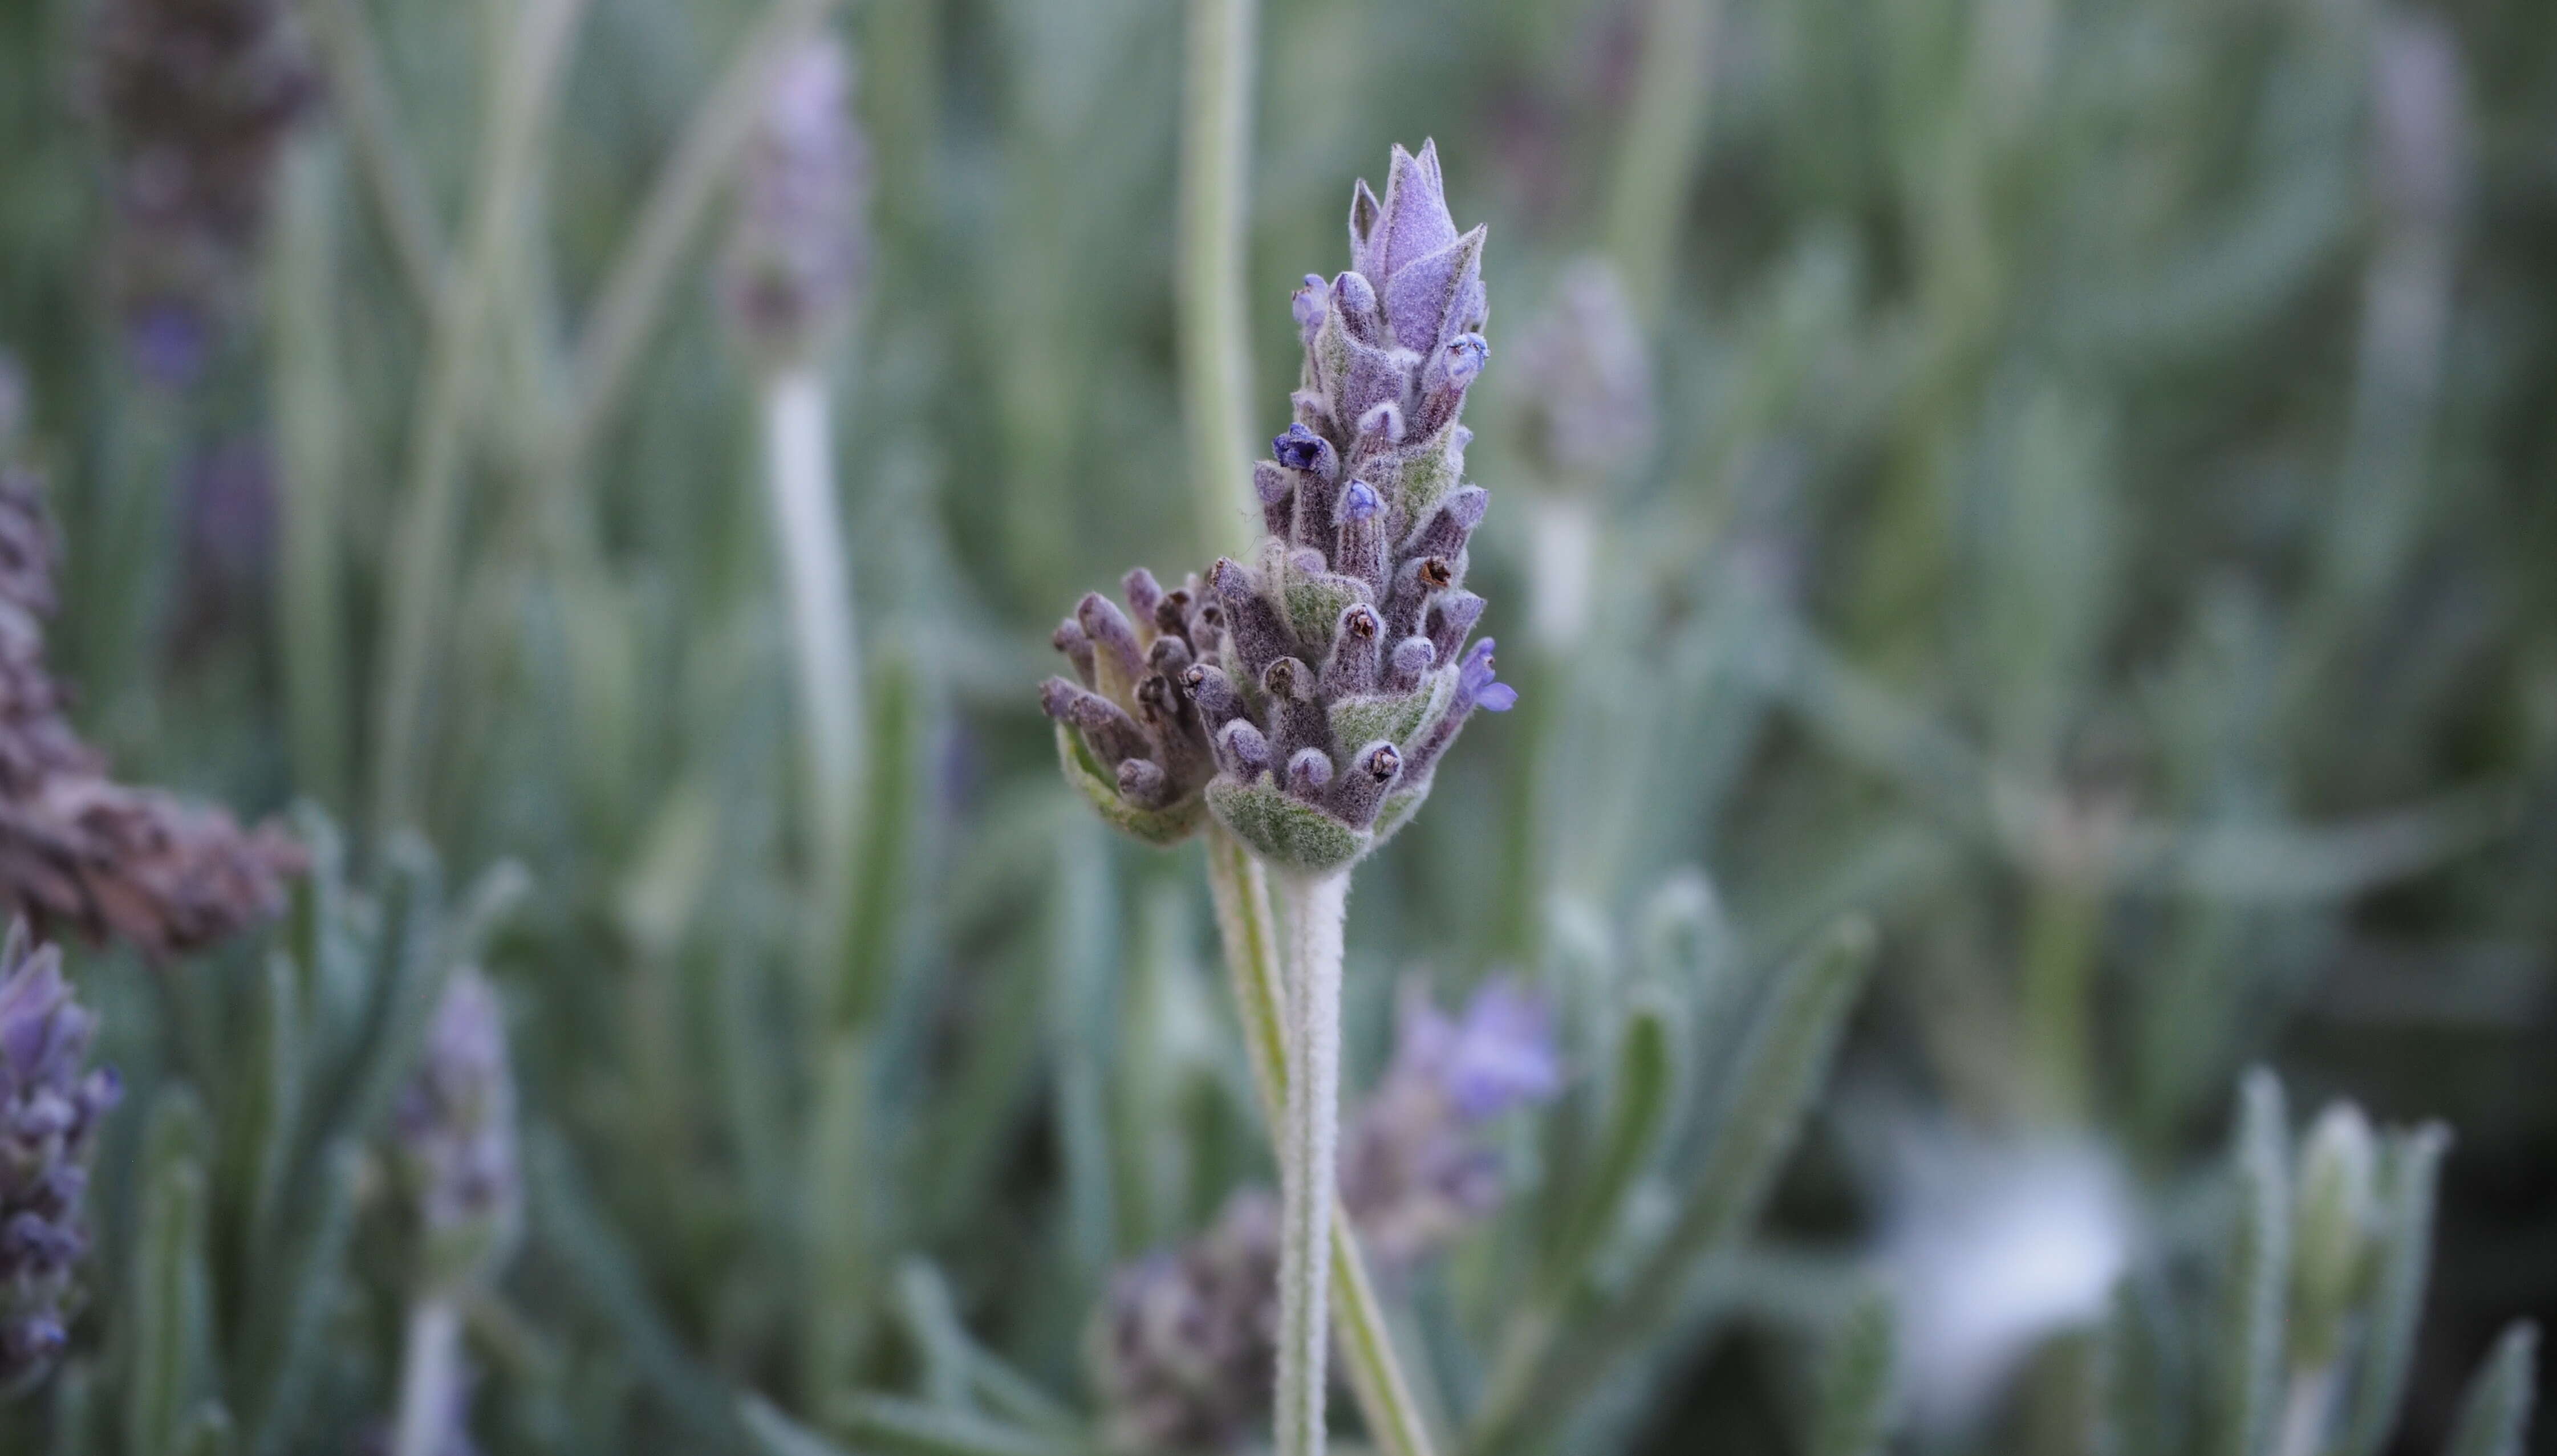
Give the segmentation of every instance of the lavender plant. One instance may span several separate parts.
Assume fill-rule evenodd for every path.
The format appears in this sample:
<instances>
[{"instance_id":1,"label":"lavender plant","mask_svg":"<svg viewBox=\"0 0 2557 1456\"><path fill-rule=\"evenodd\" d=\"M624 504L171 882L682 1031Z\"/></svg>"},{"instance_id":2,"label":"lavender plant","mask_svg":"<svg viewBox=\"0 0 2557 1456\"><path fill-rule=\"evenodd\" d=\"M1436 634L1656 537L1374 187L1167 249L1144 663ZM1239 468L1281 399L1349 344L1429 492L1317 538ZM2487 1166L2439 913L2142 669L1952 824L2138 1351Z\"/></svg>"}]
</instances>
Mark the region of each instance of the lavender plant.
<instances>
[{"instance_id":1,"label":"lavender plant","mask_svg":"<svg viewBox=\"0 0 2557 1456\"><path fill-rule=\"evenodd\" d=\"M63 979L59 949L37 944L21 918L0 946L0 1399L16 1394L44 1379L67 1343L67 1328L83 1302L79 1268L91 1242L83 1204L99 1124L120 1099L121 1083L110 1068L84 1068L96 1022Z\"/></svg>"},{"instance_id":2,"label":"lavender plant","mask_svg":"<svg viewBox=\"0 0 2557 1456\"><path fill-rule=\"evenodd\" d=\"M1396 147L1383 200L1360 181L1349 218L1353 267L1328 283L1310 274L1291 304L1306 354L1292 422L1253 473L1267 531L1250 565L1226 557L1170 592L1140 568L1122 584L1133 616L1091 593L1053 637L1081 681L1052 677L1041 690L1067 775L1113 823L1159 844L1187 835L1204 812L1293 885L1286 1019L1291 1073L1281 1153L1285 1217L1278 1429L1282 1453L1321 1450L1332 1195L1327 1185L1335 1144L1340 938L1348 868L1407 822L1427 794L1437 762L1476 708L1506 712L1517 695L1493 675L1491 638L1465 646L1486 602L1462 588L1468 540L1488 506L1488 492L1461 479L1470 432L1459 421L1465 394L1487 360L1481 227L1459 234L1447 206L1434 142L1414 155Z\"/></svg>"}]
</instances>

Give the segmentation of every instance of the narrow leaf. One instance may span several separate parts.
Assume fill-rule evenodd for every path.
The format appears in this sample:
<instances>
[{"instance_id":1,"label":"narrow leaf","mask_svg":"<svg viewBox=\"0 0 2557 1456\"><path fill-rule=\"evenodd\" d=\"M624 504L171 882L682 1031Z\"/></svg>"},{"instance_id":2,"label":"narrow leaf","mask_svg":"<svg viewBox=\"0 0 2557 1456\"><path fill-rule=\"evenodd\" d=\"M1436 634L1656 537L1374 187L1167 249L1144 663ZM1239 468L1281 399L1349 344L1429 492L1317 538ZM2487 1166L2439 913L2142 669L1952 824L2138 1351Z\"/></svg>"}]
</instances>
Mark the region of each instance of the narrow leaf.
<instances>
[{"instance_id":1,"label":"narrow leaf","mask_svg":"<svg viewBox=\"0 0 2557 1456\"><path fill-rule=\"evenodd\" d=\"M2463 1396L2459 1415L2444 1456L2523 1456L2533 1399L2537 1328L2525 1320L2507 1327Z\"/></svg>"},{"instance_id":2,"label":"narrow leaf","mask_svg":"<svg viewBox=\"0 0 2557 1456\"><path fill-rule=\"evenodd\" d=\"M1892 1303L1886 1290L1868 1289L1857 1301L1834 1336L1820 1389L1820 1403L1810 1448L1812 1456L1868 1456L1881 1450L1888 1433L1897 1364L1897 1334Z\"/></svg>"},{"instance_id":3,"label":"narrow leaf","mask_svg":"<svg viewBox=\"0 0 2557 1456\"><path fill-rule=\"evenodd\" d=\"M2351 1415L2340 1456L2375 1456L2395 1429L2406 1387L2430 1269L2436 1189L2440 1164L2450 1145L2450 1133L2437 1124L2389 1135L2380 1171L2382 1223L2363 1339L2353 1386Z\"/></svg>"},{"instance_id":4,"label":"narrow leaf","mask_svg":"<svg viewBox=\"0 0 2557 1456\"><path fill-rule=\"evenodd\" d=\"M2232 1159L2236 1206L2229 1260L2223 1271L2217 1331L2220 1368L2216 1425L2212 1450L2219 1456L2259 1456L2270 1449L2281 1398L2289 1253L2289 1140L2282 1087L2270 1073L2257 1068L2243 1080Z\"/></svg>"}]
</instances>

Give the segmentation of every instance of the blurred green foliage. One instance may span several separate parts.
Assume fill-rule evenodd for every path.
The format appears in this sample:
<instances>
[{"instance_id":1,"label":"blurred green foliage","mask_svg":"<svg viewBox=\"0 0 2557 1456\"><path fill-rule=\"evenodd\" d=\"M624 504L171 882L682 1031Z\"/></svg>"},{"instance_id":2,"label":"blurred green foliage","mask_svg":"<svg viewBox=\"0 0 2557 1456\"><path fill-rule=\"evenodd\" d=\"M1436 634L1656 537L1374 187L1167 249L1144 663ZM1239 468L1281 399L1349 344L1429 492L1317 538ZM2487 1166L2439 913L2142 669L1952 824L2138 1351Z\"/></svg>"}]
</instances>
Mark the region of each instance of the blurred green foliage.
<instances>
[{"instance_id":1,"label":"blurred green foliage","mask_svg":"<svg viewBox=\"0 0 2557 1456\"><path fill-rule=\"evenodd\" d=\"M2089 1132L2117 1148L2159 1210L2215 1197L2237 1073L2254 1060L2396 1121L2450 1123L2429 1327L2412 1355L2409 1449L2503 1449L2459 1393L2505 1318L2557 1307L2557 10L2519 0L1269 0L1262 14L1248 269L1256 428L1277 429L1296 349L1283 302L1302 272L1340 268L1347 181L1434 134L1460 218L1491 220L1492 345L1471 472L1494 492L1475 567L1526 710L1468 734L1426 816L1365 870L1350 912L1351 1086L1381 1062L1394 973L1523 971L1557 999L1581 1085L1512 1150L1513 1208L1399 1295L1403 1341L1441 1416L1477 1409L1524 1267L1586 1267L1533 1305L1619 1287L1728 1125L1703 1096L1789 995L1785 968L1843 910L1879 926L1876 978L1747 1274L1632 1312L1573 1449L1858 1450L1893 1342L1848 1267L1882 1201L1874 1128L1941 1116L2008 1136ZM282 156L258 261L218 303L207 365L182 388L145 380L98 258L116 226L80 0L0 7L0 339L28 377L28 450L50 472L69 566L52 659L122 772L263 811L306 799L347 830L275 940L175 969L73 956L137 1092L102 1159L99 1291L52 1393L0 1414L0 1439L67 1450L239 1450L191 1412L226 1410L257 1451L339 1450L387 1408L403 1274L361 1147L363 1105L304 1086L301 1121L268 1126L279 1027L316 1027L296 1075L386 1078L416 988L474 949L512 1008L533 1214L522 1256L467 1317L491 1451L925 1450L1079 1450L1084 1324L1114 1263L1196 1231L1267 1155L1222 993L1196 858L1118 843L1063 791L1033 696L1048 626L1081 591L1197 556L1173 356L1173 227L1182 14L1130 0L863 0L845 12L875 170L870 298L829 378L868 690L869 794L849 884L813 872L784 615L761 514L753 382L717 326L707 226L683 229L617 391L596 331L688 132L766 17L746 0L309 0L299 18L315 47L362 15L392 113L368 142L343 57ZM1601 482L1541 479L1503 366L1573 258L1596 251L1628 281L1656 373L1658 440ZM1585 512L1596 544L1584 629L1531 632L1543 505ZM2047 1407L2085 1380L2059 1350L1974 1444L2055 1451ZM508 913L405 941L449 883L518 864L529 889ZM384 698L402 570L435 570L419 697ZM420 296L417 219L483 313L459 331ZM213 452L248 447L271 488L248 506L194 489ZM208 511L264 511L245 572L207 570ZM522 87L519 213L487 202L513 76ZM449 473L451 554L418 569L420 481ZM384 205L383 137L415 166L412 214ZM808 918L826 905L853 931L812 966ZM1619 1229L1561 1195L1594 1166ZM564 16L556 75L525 46Z\"/></svg>"}]
</instances>

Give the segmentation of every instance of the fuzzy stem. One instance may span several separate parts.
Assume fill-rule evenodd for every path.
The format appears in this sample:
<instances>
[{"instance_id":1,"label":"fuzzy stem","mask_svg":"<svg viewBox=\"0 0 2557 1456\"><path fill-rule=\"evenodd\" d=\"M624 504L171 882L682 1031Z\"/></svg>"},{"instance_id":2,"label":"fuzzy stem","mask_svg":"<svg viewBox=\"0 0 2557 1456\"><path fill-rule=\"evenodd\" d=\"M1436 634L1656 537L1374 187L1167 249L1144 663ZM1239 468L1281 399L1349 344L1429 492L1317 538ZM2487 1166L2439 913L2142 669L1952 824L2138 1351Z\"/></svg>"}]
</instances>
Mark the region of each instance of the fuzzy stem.
<instances>
[{"instance_id":1,"label":"fuzzy stem","mask_svg":"<svg viewBox=\"0 0 2557 1456\"><path fill-rule=\"evenodd\" d=\"M439 1292L423 1295L410 1310L392 1456L438 1456L450 1443L460 1324L458 1307L450 1297Z\"/></svg>"},{"instance_id":2,"label":"fuzzy stem","mask_svg":"<svg viewBox=\"0 0 2557 1456\"><path fill-rule=\"evenodd\" d=\"M1290 1068L1279 1156L1282 1190L1282 1230L1276 1437L1278 1456L1321 1456L1325 1442L1325 1366L1329 1343L1326 1300L1333 1223L1337 1130L1342 942L1348 875L1336 872L1298 878L1291 886L1286 956L1287 1030Z\"/></svg>"},{"instance_id":3,"label":"fuzzy stem","mask_svg":"<svg viewBox=\"0 0 2557 1456\"><path fill-rule=\"evenodd\" d=\"M1266 1122L1274 1130L1282 1124L1289 1067L1277 928L1264 869L1230 835L1212 827L1205 836L1210 883L1233 993ZM1401 1364L1355 1235L1335 1203L1330 1291L1347 1376L1370 1432L1384 1456L1432 1456L1433 1443Z\"/></svg>"},{"instance_id":4,"label":"fuzzy stem","mask_svg":"<svg viewBox=\"0 0 2557 1456\"><path fill-rule=\"evenodd\" d=\"M814 884L823 910L817 925L818 965L831 966L857 814L862 723L858 646L847 552L834 492L830 422L824 380L815 367L774 372L764 385L768 504L787 604L803 752L811 798L807 818Z\"/></svg>"},{"instance_id":5,"label":"fuzzy stem","mask_svg":"<svg viewBox=\"0 0 2557 1456\"><path fill-rule=\"evenodd\" d=\"M2332 1361L2312 1367L2293 1370L2272 1456L2317 1456L2327 1445L2326 1435L2335 1406L2335 1365Z\"/></svg>"},{"instance_id":6,"label":"fuzzy stem","mask_svg":"<svg viewBox=\"0 0 2557 1456\"><path fill-rule=\"evenodd\" d=\"M1243 289L1246 205L1244 188L1249 162L1257 0L1190 0L1179 188L1177 324L1184 419L1187 426L1200 540L1209 554L1240 549L1251 520L1243 490L1249 478L1249 351Z\"/></svg>"}]
</instances>

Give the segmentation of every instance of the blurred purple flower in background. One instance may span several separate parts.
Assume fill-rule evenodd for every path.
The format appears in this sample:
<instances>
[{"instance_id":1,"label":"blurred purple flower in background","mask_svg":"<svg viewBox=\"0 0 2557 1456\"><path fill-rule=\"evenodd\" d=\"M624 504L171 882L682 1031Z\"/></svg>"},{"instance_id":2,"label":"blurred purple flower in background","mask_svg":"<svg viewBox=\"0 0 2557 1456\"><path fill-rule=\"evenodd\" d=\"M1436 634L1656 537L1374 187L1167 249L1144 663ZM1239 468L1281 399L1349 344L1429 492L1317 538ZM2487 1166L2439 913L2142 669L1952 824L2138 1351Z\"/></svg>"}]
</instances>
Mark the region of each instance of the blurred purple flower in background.
<instances>
[{"instance_id":1,"label":"blurred purple flower in background","mask_svg":"<svg viewBox=\"0 0 2557 1456\"><path fill-rule=\"evenodd\" d=\"M40 1380L66 1344L67 1325L79 1303L73 1268L89 1247L81 1216L87 1160L98 1123L120 1098L120 1083L112 1070L81 1068L96 1024L62 977L60 952L53 945L33 946L26 923L15 922L0 953L0 1394Z\"/></svg>"}]
</instances>

